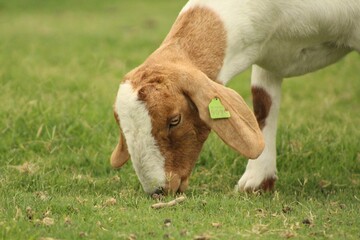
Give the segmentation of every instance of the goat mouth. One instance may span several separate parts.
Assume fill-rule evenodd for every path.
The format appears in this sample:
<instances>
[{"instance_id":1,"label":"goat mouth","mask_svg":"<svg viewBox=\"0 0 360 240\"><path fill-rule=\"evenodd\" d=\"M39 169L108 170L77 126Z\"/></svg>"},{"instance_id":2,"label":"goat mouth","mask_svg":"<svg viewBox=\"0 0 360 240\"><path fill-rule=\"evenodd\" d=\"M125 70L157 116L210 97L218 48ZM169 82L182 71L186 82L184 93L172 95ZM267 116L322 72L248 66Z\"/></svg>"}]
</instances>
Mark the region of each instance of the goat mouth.
<instances>
[{"instance_id":1,"label":"goat mouth","mask_svg":"<svg viewBox=\"0 0 360 240\"><path fill-rule=\"evenodd\" d=\"M175 182L173 178L172 181L168 181L167 186L165 187L159 187L151 194L150 194L153 198L157 198L163 196L170 195L174 195L184 193L188 186L188 178L182 180L179 178L177 178Z\"/></svg>"}]
</instances>

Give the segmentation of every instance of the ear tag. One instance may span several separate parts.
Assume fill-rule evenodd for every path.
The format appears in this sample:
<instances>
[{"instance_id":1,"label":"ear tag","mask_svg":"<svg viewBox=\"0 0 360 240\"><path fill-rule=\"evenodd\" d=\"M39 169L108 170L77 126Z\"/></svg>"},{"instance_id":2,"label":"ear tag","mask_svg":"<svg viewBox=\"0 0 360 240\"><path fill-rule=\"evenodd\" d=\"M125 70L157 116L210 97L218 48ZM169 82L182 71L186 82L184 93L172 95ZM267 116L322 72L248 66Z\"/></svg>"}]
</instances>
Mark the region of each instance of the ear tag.
<instances>
[{"instance_id":1,"label":"ear tag","mask_svg":"<svg viewBox=\"0 0 360 240\"><path fill-rule=\"evenodd\" d=\"M231 116L229 111L226 111L225 107L222 104L219 98L216 97L212 99L209 105L209 110L211 119L219 119L230 118L230 116Z\"/></svg>"}]
</instances>

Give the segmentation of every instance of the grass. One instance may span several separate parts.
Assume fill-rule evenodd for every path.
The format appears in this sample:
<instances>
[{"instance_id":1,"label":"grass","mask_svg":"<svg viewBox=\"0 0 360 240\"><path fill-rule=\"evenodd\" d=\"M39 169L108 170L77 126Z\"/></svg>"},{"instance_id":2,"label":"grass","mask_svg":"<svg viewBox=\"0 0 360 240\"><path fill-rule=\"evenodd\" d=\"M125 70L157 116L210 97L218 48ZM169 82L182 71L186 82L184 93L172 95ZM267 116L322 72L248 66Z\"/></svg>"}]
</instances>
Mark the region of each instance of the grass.
<instances>
[{"instance_id":1,"label":"grass","mask_svg":"<svg viewBox=\"0 0 360 240\"><path fill-rule=\"evenodd\" d=\"M0 239L254 239L279 239L284 238L307 239L360 239L360 106L359 55L354 53L329 68L301 77L286 80L283 85L283 95L277 143L279 179L276 192L259 195L234 194L233 188L246 167L246 159L237 155L212 135L207 142L193 172L186 202L173 208L154 210L149 207L154 201L145 195L130 164L118 171L111 170L108 159L117 140L117 128L112 115L112 105L120 79L128 71L139 64L160 44L185 1L120 1L110 0L70 1L0 0L0 191ZM250 104L249 71L230 83Z\"/></svg>"}]
</instances>

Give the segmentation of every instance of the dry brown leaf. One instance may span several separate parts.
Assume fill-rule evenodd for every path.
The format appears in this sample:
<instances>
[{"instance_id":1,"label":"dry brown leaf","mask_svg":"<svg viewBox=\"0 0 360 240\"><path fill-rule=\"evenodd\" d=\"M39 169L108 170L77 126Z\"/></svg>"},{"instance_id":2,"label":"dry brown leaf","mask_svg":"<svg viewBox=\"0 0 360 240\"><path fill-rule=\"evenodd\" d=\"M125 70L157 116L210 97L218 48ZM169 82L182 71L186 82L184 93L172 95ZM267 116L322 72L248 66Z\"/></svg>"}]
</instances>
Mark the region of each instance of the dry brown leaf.
<instances>
[{"instance_id":1,"label":"dry brown leaf","mask_svg":"<svg viewBox=\"0 0 360 240\"><path fill-rule=\"evenodd\" d=\"M195 235L194 240L210 240L212 237L211 236L207 234L203 234L203 235L196 236Z\"/></svg>"},{"instance_id":2,"label":"dry brown leaf","mask_svg":"<svg viewBox=\"0 0 360 240\"><path fill-rule=\"evenodd\" d=\"M35 196L39 198L40 200L45 201L49 200L51 198L47 195L49 194L45 191L46 192L41 191L37 191L36 193L35 191Z\"/></svg>"},{"instance_id":3,"label":"dry brown leaf","mask_svg":"<svg viewBox=\"0 0 360 240\"><path fill-rule=\"evenodd\" d=\"M76 200L81 204L83 204L87 202L88 200L87 199L83 199L80 197L76 197Z\"/></svg>"},{"instance_id":4,"label":"dry brown leaf","mask_svg":"<svg viewBox=\"0 0 360 240\"><path fill-rule=\"evenodd\" d=\"M283 237L289 239L287 238L291 238L296 237L296 233L288 231L284 232L280 235Z\"/></svg>"},{"instance_id":5,"label":"dry brown leaf","mask_svg":"<svg viewBox=\"0 0 360 240\"><path fill-rule=\"evenodd\" d=\"M70 217L68 216L67 215L64 219L65 226L66 225L71 225L72 223L72 221Z\"/></svg>"},{"instance_id":6,"label":"dry brown leaf","mask_svg":"<svg viewBox=\"0 0 360 240\"><path fill-rule=\"evenodd\" d=\"M32 163L26 162L21 165L13 166L8 166L15 169L19 171L20 173L33 174L38 171L39 167L36 164Z\"/></svg>"},{"instance_id":7,"label":"dry brown leaf","mask_svg":"<svg viewBox=\"0 0 360 240\"><path fill-rule=\"evenodd\" d=\"M128 238L130 240L136 240L137 238L135 234L130 234Z\"/></svg>"},{"instance_id":8,"label":"dry brown leaf","mask_svg":"<svg viewBox=\"0 0 360 240\"><path fill-rule=\"evenodd\" d=\"M171 219L165 219L164 222L164 226L166 227L170 227L171 225L171 221L172 223Z\"/></svg>"},{"instance_id":9,"label":"dry brown leaf","mask_svg":"<svg viewBox=\"0 0 360 240\"><path fill-rule=\"evenodd\" d=\"M216 228L219 228L223 225L221 223L215 222L211 224L212 226Z\"/></svg>"},{"instance_id":10,"label":"dry brown leaf","mask_svg":"<svg viewBox=\"0 0 360 240\"><path fill-rule=\"evenodd\" d=\"M34 212L31 207L28 206L26 209L26 215L29 220L33 220L34 214Z\"/></svg>"},{"instance_id":11,"label":"dry brown leaf","mask_svg":"<svg viewBox=\"0 0 360 240\"><path fill-rule=\"evenodd\" d=\"M319 186L322 188L325 188L330 186L331 185L331 181L326 180L322 180L319 182Z\"/></svg>"},{"instance_id":12,"label":"dry brown leaf","mask_svg":"<svg viewBox=\"0 0 360 240\"><path fill-rule=\"evenodd\" d=\"M43 217L49 217L51 215L51 211L49 210L47 210L43 215Z\"/></svg>"},{"instance_id":13,"label":"dry brown leaf","mask_svg":"<svg viewBox=\"0 0 360 240\"><path fill-rule=\"evenodd\" d=\"M111 206L116 205L117 201L115 198L110 198L106 200L103 205L106 206Z\"/></svg>"},{"instance_id":14,"label":"dry brown leaf","mask_svg":"<svg viewBox=\"0 0 360 240\"><path fill-rule=\"evenodd\" d=\"M268 231L269 230L268 227L270 225L259 224L257 224L253 226L252 231L253 233L258 234L262 234Z\"/></svg>"},{"instance_id":15,"label":"dry brown leaf","mask_svg":"<svg viewBox=\"0 0 360 240\"><path fill-rule=\"evenodd\" d=\"M42 219L42 224L46 226L50 226L54 224L55 223L54 219L49 217L46 217Z\"/></svg>"}]
</instances>

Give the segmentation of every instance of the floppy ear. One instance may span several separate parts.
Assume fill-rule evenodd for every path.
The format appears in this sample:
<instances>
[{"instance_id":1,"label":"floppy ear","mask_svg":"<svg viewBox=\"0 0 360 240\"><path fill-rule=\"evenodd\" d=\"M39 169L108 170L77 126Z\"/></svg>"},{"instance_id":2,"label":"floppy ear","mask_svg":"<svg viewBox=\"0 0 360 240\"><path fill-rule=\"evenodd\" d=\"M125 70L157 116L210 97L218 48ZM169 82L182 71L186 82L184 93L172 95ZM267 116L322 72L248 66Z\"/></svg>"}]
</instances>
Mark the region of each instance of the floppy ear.
<instances>
[{"instance_id":1,"label":"floppy ear","mask_svg":"<svg viewBox=\"0 0 360 240\"><path fill-rule=\"evenodd\" d=\"M202 72L195 70L183 78L176 83L180 88L194 103L198 109L200 117L225 143L241 154L249 158L254 159L258 157L262 152L264 148L264 143L263 136L256 119L253 113L239 94L233 90L215 82L210 79ZM230 114L230 118L218 119L211 119L209 111L209 103L216 98L220 99L221 103Z\"/></svg>"},{"instance_id":2,"label":"floppy ear","mask_svg":"<svg viewBox=\"0 0 360 240\"><path fill-rule=\"evenodd\" d=\"M114 112L114 115L117 122L119 126L120 131L119 142L113 151L111 157L110 162L112 167L115 168L119 168L123 166L126 163L130 156L128 152L126 142L120 127L119 120L119 118L116 112Z\"/></svg>"}]
</instances>

